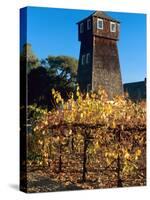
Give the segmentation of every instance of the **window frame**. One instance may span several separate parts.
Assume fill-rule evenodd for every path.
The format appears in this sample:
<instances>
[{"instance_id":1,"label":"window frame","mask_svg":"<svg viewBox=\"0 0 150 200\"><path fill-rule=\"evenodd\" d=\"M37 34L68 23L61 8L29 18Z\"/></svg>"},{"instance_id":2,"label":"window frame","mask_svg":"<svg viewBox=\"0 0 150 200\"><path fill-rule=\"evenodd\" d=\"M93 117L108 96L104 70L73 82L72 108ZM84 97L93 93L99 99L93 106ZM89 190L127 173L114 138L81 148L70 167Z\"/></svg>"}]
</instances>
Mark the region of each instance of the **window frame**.
<instances>
[{"instance_id":1,"label":"window frame","mask_svg":"<svg viewBox=\"0 0 150 200\"><path fill-rule=\"evenodd\" d=\"M87 19L87 30L91 30L92 24L92 23L91 19Z\"/></svg>"},{"instance_id":2,"label":"window frame","mask_svg":"<svg viewBox=\"0 0 150 200\"><path fill-rule=\"evenodd\" d=\"M89 82L87 85L86 91L87 89L87 92L90 92L91 88L91 84Z\"/></svg>"},{"instance_id":3,"label":"window frame","mask_svg":"<svg viewBox=\"0 0 150 200\"><path fill-rule=\"evenodd\" d=\"M86 56L86 64L89 64L90 62L90 53L87 53Z\"/></svg>"},{"instance_id":4,"label":"window frame","mask_svg":"<svg viewBox=\"0 0 150 200\"><path fill-rule=\"evenodd\" d=\"M82 23L84 22L80 23L79 30L80 28L80 34L84 33L84 23Z\"/></svg>"},{"instance_id":5,"label":"window frame","mask_svg":"<svg viewBox=\"0 0 150 200\"><path fill-rule=\"evenodd\" d=\"M100 18L97 18L97 29L102 30L104 29L104 20ZM102 22L102 26L100 28L99 24L100 20Z\"/></svg>"},{"instance_id":6,"label":"window frame","mask_svg":"<svg viewBox=\"0 0 150 200\"><path fill-rule=\"evenodd\" d=\"M81 65L85 65L86 61L86 55L84 53L81 57Z\"/></svg>"},{"instance_id":7,"label":"window frame","mask_svg":"<svg viewBox=\"0 0 150 200\"><path fill-rule=\"evenodd\" d=\"M111 32L115 33L117 30L117 24L116 23L111 21L110 24L110 32ZM115 30L112 29L112 25L115 25Z\"/></svg>"}]
</instances>

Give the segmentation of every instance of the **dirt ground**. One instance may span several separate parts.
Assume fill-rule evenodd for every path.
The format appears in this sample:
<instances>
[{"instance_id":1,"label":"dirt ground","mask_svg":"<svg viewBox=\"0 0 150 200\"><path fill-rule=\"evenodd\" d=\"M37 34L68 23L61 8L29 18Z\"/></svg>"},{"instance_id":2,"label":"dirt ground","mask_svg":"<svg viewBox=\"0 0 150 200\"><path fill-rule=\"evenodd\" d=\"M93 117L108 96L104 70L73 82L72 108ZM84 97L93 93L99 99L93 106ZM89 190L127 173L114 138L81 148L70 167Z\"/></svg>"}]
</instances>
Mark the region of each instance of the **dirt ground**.
<instances>
[{"instance_id":1,"label":"dirt ground","mask_svg":"<svg viewBox=\"0 0 150 200\"><path fill-rule=\"evenodd\" d=\"M42 192L48 192L76 190L88 189L109 188L113 188L117 187L117 181L114 176L113 173L105 175L104 173L100 174L100 179L98 178L97 180L95 173L89 173L86 177L86 182L82 182L82 177L80 172L72 173L67 173L63 172L59 173L55 173L48 169L37 169L39 170L35 170L29 171L27 173L27 192L29 193ZM145 178L140 178L128 177L126 181L123 182L122 187L141 186L142 186L146 185Z\"/></svg>"},{"instance_id":2,"label":"dirt ground","mask_svg":"<svg viewBox=\"0 0 150 200\"><path fill-rule=\"evenodd\" d=\"M28 181L27 188L28 186L27 192L31 193L34 192L52 192L57 191L74 190L79 190L83 188L77 186L74 184L69 182L64 184L59 182L59 180L54 179L51 177L49 177L48 173L41 170L36 170L38 171L30 172L28 174Z\"/></svg>"}]
</instances>

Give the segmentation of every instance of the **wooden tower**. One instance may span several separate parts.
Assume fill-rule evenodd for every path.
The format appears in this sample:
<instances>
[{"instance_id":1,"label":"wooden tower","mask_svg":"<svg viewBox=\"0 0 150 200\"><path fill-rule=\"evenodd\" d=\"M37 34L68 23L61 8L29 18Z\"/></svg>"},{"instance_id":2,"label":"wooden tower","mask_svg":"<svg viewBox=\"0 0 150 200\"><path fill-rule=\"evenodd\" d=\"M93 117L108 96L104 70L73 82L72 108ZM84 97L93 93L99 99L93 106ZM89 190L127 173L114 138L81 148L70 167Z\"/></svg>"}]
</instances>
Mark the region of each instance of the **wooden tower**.
<instances>
[{"instance_id":1,"label":"wooden tower","mask_svg":"<svg viewBox=\"0 0 150 200\"><path fill-rule=\"evenodd\" d=\"M100 87L105 89L110 99L117 95L121 95L123 92L122 82L120 69L119 58L118 54L117 43L119 36L119 30L120 22L112 18L105 13L101 11L97 11L88 17L77 23L78 25L78 38L81 43L77 78L81 91L85 92L91 90L96 91Z\"/></svg>"}]
</instances>

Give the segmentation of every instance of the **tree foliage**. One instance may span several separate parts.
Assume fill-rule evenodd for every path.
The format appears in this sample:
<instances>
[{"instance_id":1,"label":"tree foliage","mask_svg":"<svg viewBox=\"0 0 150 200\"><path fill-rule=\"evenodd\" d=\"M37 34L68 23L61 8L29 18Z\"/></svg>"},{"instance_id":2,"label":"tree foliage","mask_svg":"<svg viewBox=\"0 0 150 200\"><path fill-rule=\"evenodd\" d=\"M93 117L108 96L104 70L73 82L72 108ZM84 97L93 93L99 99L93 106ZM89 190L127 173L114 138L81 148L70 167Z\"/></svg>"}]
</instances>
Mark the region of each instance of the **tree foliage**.
<instances>
[{"instance_id":1,"label":"tree foliage","mask_svg":"<svg viewBox=\"0 0 150 200\"><path fill-rule=\"evenodd\" d=\"M48 71L50 76L53 77L53 87L55 88L59 88L59 85L61 88L61 84L64 87L70 88L74 89L76 85L76 78L78 62L75 58L67 56L47 56L49 57L44 60L42 60L42 64Z\"/></svg>"},{"instance_id":2,"label":"tree foliage","mask_svg":"<svg viewBox=\"0 0 150 200\"><path fill-rule=\"evenodd\" d=\"M27 43L28 44L24 44L23 49L20 56L21 68L26 68L28 74L32 69L34 69L40 66L40 62L36 55L34 53L32 49L32 48L31 44Z\"/></svg>"},{"instance_id":3,"label":"tree foliage","mask_svg":"<svg viewBox=\"0 0 150 200\"><path fill-rule=\"evenodd\" d=\"M76 87L76 76L78 63L77 59L74 58L69 56L48 56L47 58L40 60L37 57L33 52L31 44L26 43L28 44L24 44L23 49L20 55L20 62L21 68L20 66L21 81L24 82L28 80L27 88L26 89L28 92L28 97L29 97L28 101L29 105L35 104L35 103L39 106L46 107L50 109L53 108L53 97L51 93L52 88L54 88L59 91L65 100L68 99L68 95L70 92L74 92ZM26 80L26 72L28 77Z\"/></svg>"},{"instance_id":4,"label":"tree foliage","mask_svg":"<svg viewBox=\"0 0 150 200\"><path fill-rule=\"evenodd\" d=\"M36 103L39 106L46 107L50 109L54 107L54 101L53 96L51 92L52 88L54 88L59 91L65 100L68 98L68 94L75 91L76 85L76 78L77 60L73 58L66 56L61 56L53 57L55 56L50 56L46 59L41 61L41 66L37 68L33 68L28 75L28 90L29 96L28 94L29 100L29 105Z\"/></svg>"}]
</instances>

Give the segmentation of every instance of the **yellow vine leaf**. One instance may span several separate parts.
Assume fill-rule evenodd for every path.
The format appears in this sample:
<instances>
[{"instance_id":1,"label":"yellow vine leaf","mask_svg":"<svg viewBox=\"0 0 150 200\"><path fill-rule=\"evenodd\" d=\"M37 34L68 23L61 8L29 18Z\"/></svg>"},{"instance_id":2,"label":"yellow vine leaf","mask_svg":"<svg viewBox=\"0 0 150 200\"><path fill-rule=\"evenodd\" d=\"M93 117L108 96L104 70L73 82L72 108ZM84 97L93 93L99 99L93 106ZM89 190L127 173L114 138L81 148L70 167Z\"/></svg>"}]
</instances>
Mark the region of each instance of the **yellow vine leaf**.
<instances>
[{"instance_id":1,"label":"yellow vine leaf","mask_svg":"<svg viewBox=\"0 0 150 200\"><path fill-rule=\"evenodd\" d=\"M136 150L135 154L138 158L141 154L141 150L139 148L138 150Z\"/></svg>"},{"instance_id":2,"label":"yellow vine leaf","mask_svg":"<svg viewBox=\"0 0 150 200\"><path fill-rule=\"evenodd\" d=\"M113 120L112 124L112 128L116 128L116 124Z\"/></svg>"}]
</instances>

